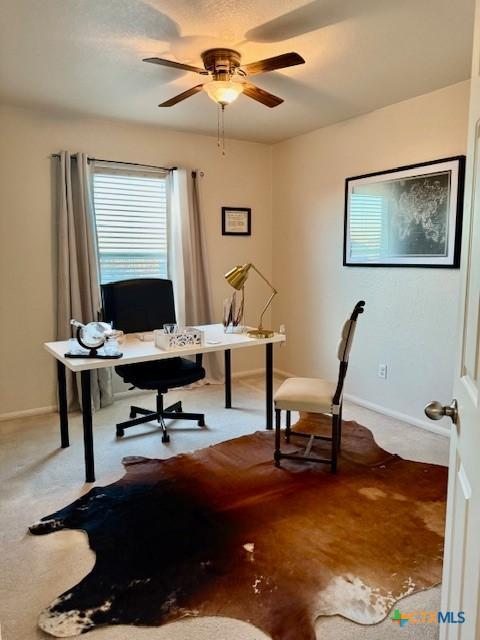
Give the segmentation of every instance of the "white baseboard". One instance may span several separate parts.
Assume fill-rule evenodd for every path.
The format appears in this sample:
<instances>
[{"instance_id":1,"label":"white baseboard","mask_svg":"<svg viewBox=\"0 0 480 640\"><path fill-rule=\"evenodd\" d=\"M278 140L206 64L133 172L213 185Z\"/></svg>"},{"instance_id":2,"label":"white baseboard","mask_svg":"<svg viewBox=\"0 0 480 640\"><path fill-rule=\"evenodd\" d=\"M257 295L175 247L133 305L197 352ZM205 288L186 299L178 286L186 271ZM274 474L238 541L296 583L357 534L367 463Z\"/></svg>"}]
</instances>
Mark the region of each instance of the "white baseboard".
<instances>
[{"instance_id":1,"label":"white baseboard","mask_svg":"<svg viewBox=\"0 0 480 640\"><path fill-rule=\"evenodd\" d=\"M345 399L357 405L406 423L423 429L445 437L450 437L450 428L443 426L402 413L372 402L362 399L350 394L344 394ZM279 369L275 369L275 373L286 378L291 377L296 377L295 374Z\"/></svg>"},{"instance_id":2,"label":"white baseboard","mask_svg":"<svg viewBox=\"0 0 480 640\"><path fill-rule=\"evenodd\" d=\"M40 407L36 408L6 413L0 414L0 422L11 420L39 415L43 415L51 413L55 413L57 409L56 405L52 405L50 406Z\"/></svg>"},{"instance_id":3,"label":"white baseboard","mask_svg":"<svg viewBox=\"0 0 480 640\"><path fill-rule=\"evenodd\" d=\"M254 369L237 372L232 373L232 379L239 379L255 375L265 374L265 369L263 368L256 368L258 369Z\"/></svg>"},{"instance_id":4,"label":"white baseboard","mask_svg":"<svg viewBox=\"0 0 480 640\"><path fill-rule=\"evenodd\" d=\"M120 399L137 395L142 395L150 393L155 394L155 390L148 390L135 389L129 390L119 391L114 393L114 399ZM259 369L254 369L232 373L232 379L239 379L251 376L260 374L264 374L265 369L261 368L257 368ZM213 383L216 384L224 384L222 383ZM177 390L181 391L181 387Z\"/></svg>"},{"instance_id":5,"label":"white baseboard","mask_svg":"<svg viewBox=\"0 0 480 640\"><path fill-rule=\"evenodd\" d=\"M450 428L439 425L396 411L375 403L362 399L350 394L344 394L344 398L353 403L376 412L445 437L450 437ZM57 405L48 406L6 413L0 414L0 422L39 415L43 415L57 412ZM146 394L147 390L134 389L116 392L113 398L118 399ZM237 372L232 374L232 379L238 379L265 373L263 368L255 369ZM276 368L275 367L274 373L279 376L286 378L295 377L295 374Z\"/></svg>"},{"instance_id":6,"label":"white baseboard","mask_svg":"<svg viewBox=\"0 0 480 640\"><path fill-rule=\"evenodd\" d=\"M127 389L127 390L115 392L114 393L113 395L114 399L122 399L122 398L135 396L144 395L150 393L155 394L155 391L153 390L132 389L132 390Z\"/></svg>"},{"instance_id":7,"label":"white baseboard","mask_svg":"<svg viewBox=\"0 0 480 640\"><path fill-rule=\"evenodd\" d=\"M344 398L355 404L395 419L423 429L445 437L450 437L450 429L433 423L396 411L357 397L350 394L344 394Z\"/></svg>"},{"instance_id":8,"label":"white baseboard","mask_svg":"<svg viewBox=\"0 0 480 640\"><path fill-rule=\"evenodd\" d=\"M58 409L56 405L51 405L49 406L41 407L0 414L0 422L39 415L43 415L51 413L56 413ZM114 393L114 398L119 399L141 395L149 393L148 390L135 389L120 391ZM264 373L264 368L259 368L250 370L242 371L236 373L232 373L232 379L239 379ZM152 393L156 393L153 390Z\"/></svg>"},{"instance_id":9,"label":"white baseboard","mask_svg":"<svg viewBox=\"0 0 480 640\"><path fill-rule=\"evenodd\" d=\"M297 375L293 373L289 372L276 368L275 367L274 372L275 374L282 377L287 378L293 377L297 377Z\"/></svg>"}]
</instances>

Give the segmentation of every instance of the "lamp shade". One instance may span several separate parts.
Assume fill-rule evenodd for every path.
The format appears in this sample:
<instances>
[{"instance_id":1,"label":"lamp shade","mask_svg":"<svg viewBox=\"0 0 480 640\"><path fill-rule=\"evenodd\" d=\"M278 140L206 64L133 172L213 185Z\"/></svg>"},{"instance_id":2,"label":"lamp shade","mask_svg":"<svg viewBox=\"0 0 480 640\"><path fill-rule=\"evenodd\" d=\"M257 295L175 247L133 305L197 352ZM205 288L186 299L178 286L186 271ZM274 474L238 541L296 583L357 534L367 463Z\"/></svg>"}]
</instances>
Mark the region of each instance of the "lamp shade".
<instances>
[{"instance_id":1,"label":"lamp shade","mask_svg":"<svg viewBox=\"0 0 480 640\"><path fill-rule=\"evenodd\" d=\"M227 105L233 103L243 91L243 84L239 82L214 80L203 85L205 91L211 99L221 105Z\"/></svg>"},{"instance_id":2,"label":"lamp shade","mask_svg":"<svg viewBox=\"0 0 480 640\"><path fill-rule=\"evenodd\" d=\"M249 263L245 263L247 264L237 266L233 268L225 274L225 278L230 285L235 289L238 290L242 289L248 277L249 271L252 265Z\"/></svg>"}]
</instances>

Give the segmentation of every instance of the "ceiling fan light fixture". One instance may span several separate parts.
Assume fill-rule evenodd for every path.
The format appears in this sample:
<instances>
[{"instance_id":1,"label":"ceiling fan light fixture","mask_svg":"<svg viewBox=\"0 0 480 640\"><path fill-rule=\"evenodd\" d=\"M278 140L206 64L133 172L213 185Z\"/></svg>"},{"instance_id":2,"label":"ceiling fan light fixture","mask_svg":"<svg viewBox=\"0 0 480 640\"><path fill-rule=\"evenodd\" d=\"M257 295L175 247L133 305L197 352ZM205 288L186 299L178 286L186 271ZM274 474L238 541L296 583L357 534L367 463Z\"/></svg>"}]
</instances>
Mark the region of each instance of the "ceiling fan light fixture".
<instances>
[{"instance_id":1,"label":"ceiling fan light fixture","mask_svg":"<svg viewBox=\"0 0 480 640\"><path fill-rule=\"evenodd\" d=\"M243 91L243 84L239 82L214 80L203 85L204 89L209 97L218 104L225 106L234 102Z\"/></svg>"}]
</instances>

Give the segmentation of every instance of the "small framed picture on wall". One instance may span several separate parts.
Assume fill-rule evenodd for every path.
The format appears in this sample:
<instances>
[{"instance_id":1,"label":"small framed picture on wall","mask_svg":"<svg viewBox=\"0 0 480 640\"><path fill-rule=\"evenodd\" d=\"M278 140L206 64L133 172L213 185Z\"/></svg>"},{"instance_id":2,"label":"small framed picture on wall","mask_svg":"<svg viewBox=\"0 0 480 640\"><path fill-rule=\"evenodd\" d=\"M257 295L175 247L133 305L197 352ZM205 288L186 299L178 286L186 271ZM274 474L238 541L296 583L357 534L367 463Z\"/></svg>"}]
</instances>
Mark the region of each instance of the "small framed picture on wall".
<instances>
[{"instance_id":1,"label":"small framed picture on wall","mask_svg":"<svg viewBox=\"0 0 480 640\"><path fill-rule=\"evenodd\" d=\"M222 207L222 235L243 236L251 236L251 208L237 207Z\"/></svg>"}]
</instances>

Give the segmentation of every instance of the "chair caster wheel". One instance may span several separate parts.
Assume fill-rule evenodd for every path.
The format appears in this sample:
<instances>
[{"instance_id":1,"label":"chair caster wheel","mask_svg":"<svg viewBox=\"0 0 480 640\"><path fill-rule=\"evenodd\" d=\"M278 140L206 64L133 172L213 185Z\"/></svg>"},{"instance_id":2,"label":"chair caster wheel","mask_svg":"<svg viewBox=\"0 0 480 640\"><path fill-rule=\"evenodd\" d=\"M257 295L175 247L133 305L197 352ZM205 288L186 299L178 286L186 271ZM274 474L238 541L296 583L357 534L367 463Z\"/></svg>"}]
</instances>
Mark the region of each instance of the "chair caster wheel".
<instances>
[{"instance_id":1,"label":"chair caster wheel","mask_svg":"<svg viewBox=\"0 0 480 640\"><path fill-rule=\"evenodd\" d=\"M176 411L179 412L183 412L182 403L180 402Z\"/></svg>"},{"instance_id":2,"label":"chair caster wheel","mask_svg":"<svg viewBox=\"0 0 480 640\"><path fill-rule=\"evenodd\" d=\"M120 438L124 436L124 431L123 429L119 430L117 428L116 434L117 438Z\"/></svg>"},{"instance_id":3,"label":"chair caster wheel","mask_svg":"<svg viewBox=\"0 0 480 640\"><path fill-rule=\"evenodd\" d=\"M169 443L170 441L170 437L166 432L162 437L162 442L165 443Z\"/></svg>"},{"instance_id":4,"label":"chair caster wheel","mask_svg":"<svg viewBox=\"0 0 480 640\"><path fill-rule=\"evenodd\" d=\"M136 418L136 412L132 410L131 410L129 415L130 419L132 419Z\"/></svg>"},{"instance_id":5,"label":"chair caster wheel","mask_svg":"<svg viewBox=\"0 0 480 640\"><path fill-rule=\"evenodd\" d=\"M205 426L205 421L204 419L200 419L198 422L198 426L203 427Z\"/></svg>"}]
</instances>

